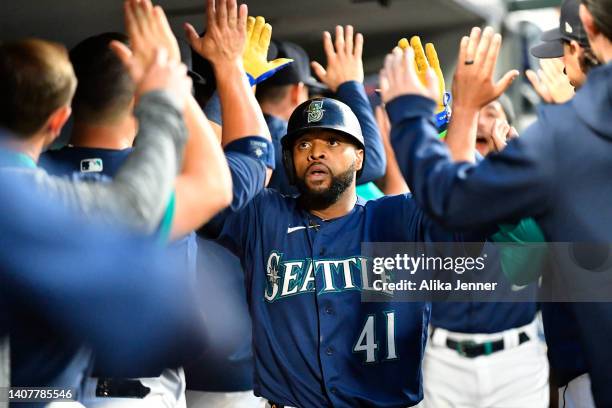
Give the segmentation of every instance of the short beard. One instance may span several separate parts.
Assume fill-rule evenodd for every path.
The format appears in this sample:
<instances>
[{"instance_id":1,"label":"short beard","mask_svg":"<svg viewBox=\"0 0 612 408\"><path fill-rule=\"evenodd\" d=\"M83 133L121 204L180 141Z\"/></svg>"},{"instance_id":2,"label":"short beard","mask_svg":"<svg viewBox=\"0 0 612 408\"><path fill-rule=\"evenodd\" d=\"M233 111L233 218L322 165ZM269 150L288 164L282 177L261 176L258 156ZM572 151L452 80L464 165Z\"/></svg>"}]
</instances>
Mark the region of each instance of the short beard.
<instances>
[{"instance_id":1,"label":"short beard","mask_svg":"<svg viewBox=\"0 0 612 408\"><path fill-rule=\"evenodd\" d=\"M354 180L355 176L355 164L353 163L348 170L336 176L332 176L332 179L330 187L322 191L313 191L309 189L305 182L305 179L297 179L296 183L297 187L301 194L298 199L302 207L308 210L312 210L319 211L327 208L337 202L342 194L350 187Z\"/></svg>"}]
</instances>

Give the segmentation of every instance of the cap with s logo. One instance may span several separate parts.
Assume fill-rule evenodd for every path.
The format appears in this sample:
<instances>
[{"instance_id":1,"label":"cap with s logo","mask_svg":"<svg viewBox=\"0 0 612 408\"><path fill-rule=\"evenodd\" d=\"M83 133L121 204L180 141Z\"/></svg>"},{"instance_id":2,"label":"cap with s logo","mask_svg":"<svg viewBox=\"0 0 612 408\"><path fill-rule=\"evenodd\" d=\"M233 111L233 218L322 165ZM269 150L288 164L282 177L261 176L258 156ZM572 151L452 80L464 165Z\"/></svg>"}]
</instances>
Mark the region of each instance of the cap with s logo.
<instances>
[{"instance_id":1,"label":"cap with s logo","mask_svg":"<svg viewBox=\"0 0 612 408\"><path fill-rule=\"evenodd\" d=\"M319 122L323 117L325 111L323 108L323 100L314 100L309 104L307 111L308 115L307 119L308 123Z\"/></svg>"}]
</instances>

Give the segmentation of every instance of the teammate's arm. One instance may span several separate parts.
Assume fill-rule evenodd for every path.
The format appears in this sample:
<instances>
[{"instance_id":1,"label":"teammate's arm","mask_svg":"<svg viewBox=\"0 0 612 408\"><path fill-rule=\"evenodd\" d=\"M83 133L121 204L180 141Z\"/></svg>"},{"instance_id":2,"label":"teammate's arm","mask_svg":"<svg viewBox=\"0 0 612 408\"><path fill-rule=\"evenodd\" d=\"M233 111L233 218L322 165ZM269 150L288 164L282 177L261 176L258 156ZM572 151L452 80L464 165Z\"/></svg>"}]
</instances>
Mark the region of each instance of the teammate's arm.
<instances>
[{"instance_id":1,"label":"teammate's arm","mask_svg":"<svg viewBox=\"0 0 612 408\"><path fill-rule=\"evenodd\" d=\"M262 112L253 93L243 66L243 56L246 40L247 5L243 4L238 8L235 0L218 2L216 10L214 0L207 0L207 31L201 38L190 24L185 25L188 39L193 49L212 63L222 109L222 142L225 150L248 155L259 161L266 162L274 162L274 157L270 134ZM234 197L232 208L236 209L248 202L244 193L246 189L250 193L246 196L251 198L265 186L252 184L259 177L250 177L246 179L249 184L238 184L246 178L237 179L232 171ZM250 171L256 172L260 171L259 165L249 167ZM265 169L268 179L271 174L271 169Z\"/></svg>"},{"instance_id":2,"label":"teammate's arm","mask_svg":"<svg viewBox=\"0 0 612 408\"><path fill-rule=\"evenodd\" d=\"M118 172L112 182L106 183L74 182L49 176L43 172L38 172L35 177L36 184L42 189L64 201L68 205L79 209L87 215L103 218L112 223L120 220L145 233L153 233L158 226L165 211L182 158L183 150L187 135L183 119L183 109L191 88L191 81L187 76L185 67L169 60L164 48L158 50L153 61L145 68L134 60L128 69L135 75L137 104L134 113L139 122L139 128L137 136L139 143Z\"/></svg>"},{"instance_id":3,"label":"teammate's arm","mask_svg":"<svg viewBox=\"0 0 612 408\"><path fill-rule=\"evenodd\" d=\"M254 93L257 84L265 80L294 60L284 58L280 58L272 61L267 61L267 57L272 33L272 28L270 24L266 23L265 18L261 16L256 17L248 16L247 23L246 44L243 55L243 65ZM222 123L221 106L218 93L214 92L204 109L209 120L211 126L217 135L220 141L222 140Z\"/></svg>"},{"instance_id":4,"label":"teammate's arm","mask_svg":"<svg viewBox=\"0 0 612 408\"><path fill-rule=\"evenodd\" d=\"M428 86L421 85L412 66L414 54L410 48L404 52L399 51L387 57L381 77L382 92L392 124L392 141L406 179L417 200L434 218L450 228L472 228L482 226L491 226L500 220L513 220L540 213L549 203L553 186L555 150L549 138L540 137L541 131L540 124L533 125L522 138L513 140L503 152L486 159L477 166L466 163L453 163L447 147L436 139L436 131L430 118L436 106L437 85L434 73L428 70ZM495 62L501 43L501 36L493 36L492 29L484 32L480 42L480 31L474 38L462 40L459 64L468 66L467 76L475 79L469 84L465 84L465 98L478 108L498 97L507 87L517 73L509 72L498 84L492 81ZM486 203L487 211L478 210ZM546 157L551 159L544 162L540 157ZM474 63L465 64L466 60Z\"/></svg>"},{"instance_id":5,"label":"teammate's arm","mask_svg":"<svg viewBox=\"0 0 612 408\"><path fill-rule=\"evenodd\" d=\"M229 205L232 200L232 184L231 175L222 149L215 134L194 98L190 97L187 102L185 113L185 122L189 135L185 150L185 155L182 170L175 183L176 206L171 231L171 237L176 238L195 230L207 222L216 214Z\"/></svg>"},{"instance_id":6,"label":"teammate's arm","mask_svg":"<svg viewBox=\"0 0 612 408\"><path fill-rule=\"evenodd\" d=\"M4 241L0 251L2 270L0 274L0 303L14 305L14 311L25 310L33 311L67 339L92 346L103 369L111 369L115 372L133 371L136 366L147 371L185 363L198 350L206 339L202 314L190 281L182 277L167 273L173 266L161 252L160 246L153 240L146 241L122 229L120 225L99 224L99 217L85 219L46 194L40 194L28 188L29 175L23 180L2 176L0 192L4 213L0 223L3 232L12 238ZM15 320L16 324L31 324L31 322ZM3 313L12 309L4 308Z\"/></svg>"},{"instance_id":7,"label":"teammate's arm","mask_svg":"<svg viewBox=\"0 0 612 408\"><path fill-rule=\"evenodd\" d=\"M336 95L338 99L348 105L357 117L362 130L367 158L364 163L364 167L361 175L357 182L361 184L373 181L385 175L386 166L386 156L379 130L363 85L364 76L362 54L364 40L361 33L354 34L353 26L347 25L346 27L336 26L335 39L334 43L329 32L323 32L323 45L328 63L326 68L317 62L312 63L313 70L319 77Z\"/></svg>"},{"instance_id":8,"label":"teammate's arm","mask_svg":"<svg viewBox=\"0 0 612 408\"><path fill-rule=\"evenodd\" d=\"M175 200L171 228L171 237L176 238L197 229L225 207L231 203L231 176L223 152L213 131L193 96L188 95L184 113L185 123L189 137L186 144L182 170L175 182ZM132 1L125 4L126 30L129 35L132 53L123 44L116 42L113 46L125 63L129 65L129 57L147 61L156 45L163 45L169 52L170 60L180 63L179 47L162 8L158 6L153 7L150 0Z\"/></svg>"}]
</instances>

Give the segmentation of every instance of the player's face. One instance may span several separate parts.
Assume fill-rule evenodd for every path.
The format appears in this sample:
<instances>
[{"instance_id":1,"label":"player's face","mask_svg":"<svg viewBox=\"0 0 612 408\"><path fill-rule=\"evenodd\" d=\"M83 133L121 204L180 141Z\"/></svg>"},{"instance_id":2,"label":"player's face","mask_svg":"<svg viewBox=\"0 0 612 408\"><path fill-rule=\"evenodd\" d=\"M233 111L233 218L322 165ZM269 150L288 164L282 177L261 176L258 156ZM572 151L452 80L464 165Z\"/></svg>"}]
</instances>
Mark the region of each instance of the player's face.
<instances>
[{"instance_id":1,"label":"player's face","mask_svg":"<svg viewBox=\"0 0 612 408\"><path fill-rule=\"evenodd\" d=\"M496 118L507 122L507 118L501 104L497 101L493 101L481 109L479 113L478 120L477 134L476 147L479 153L485 156L495 149L492 135Z\"/></svg>"},{"instance_id":2,"label":"player's face","mask_svg":"<svg viewBox=\"0 0 612 408\"><path fill-rule=\"evenodd\" d=\"M326 130L313 130L303 135L296 140L293 147L293 155L296 174L302 187L312 192L322 192L330 189L339 176L344 175L348 172L352 173L351 182L355 175L355 172L361 168L363 159L363 150L356 147L349 138L337 132Z\"/></svg>"}]
</instances>

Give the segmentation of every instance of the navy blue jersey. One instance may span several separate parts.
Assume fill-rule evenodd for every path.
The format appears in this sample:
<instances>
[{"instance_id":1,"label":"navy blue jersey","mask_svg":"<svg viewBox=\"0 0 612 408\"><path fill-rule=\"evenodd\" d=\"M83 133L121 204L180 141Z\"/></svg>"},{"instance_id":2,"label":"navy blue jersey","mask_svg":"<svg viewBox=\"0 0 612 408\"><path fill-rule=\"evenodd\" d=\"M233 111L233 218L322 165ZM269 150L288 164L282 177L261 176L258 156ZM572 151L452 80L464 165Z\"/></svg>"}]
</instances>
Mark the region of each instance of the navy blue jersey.
<instances>
[{"instance_id":1,"label":"navy blue jersey","mask_svg":"<svg viewBox=\"0 0 612 408\"><path fill-rule=\"evenodd\" d=\"M120 150L67 146L57 150L48 151L41 155L39 162L39 166L45 169L49 174L62 177L75 175L79 178L98 178L103 175L110 178L114 176L133 149L129 148Z\"/></svg>"},{"instance_id":2,"label":"navy blue jersey","mask_svg":"<svg viewBox=\"0 0 612 408\"><path fill-rule=\"evenodd\" d=\"M433 302L432 307L432 314L431 318L432 326L439 327L452 331L463 333L495 333L529 324L535 319L536 307L537 284L533 283L523 287L516 287L509 282L501 270L499 252L492 243L486 242L483 251L488 257L485 269L479 273L479 281L498 282L495 296L503 297L504 302ZM523 302L530 298L535 302ZM517 300L513 302L513 298Z\"/></svg>"},{"instance_id":3,"label":"navy blue jersey","mask_svg":"<svg viewBox=\"0 0 612 408\"><path fill-rule=\"evenodd\" d=\"M204 339L203 318L188 281L167 273L172 265L159 246L132 233L97 224L69 211L60 204L28 186L28 174L23 172L23 177L15 179L15 175L0 174L0 195L4 210L0 217L3 240L0 249L0 337L11 334L11 385L24 387L49 386L78 388L91 353L81 347L84 343L91 347L106 368L120 371L160 369L167 365L182 364ZM0 150L0 166L33 167L33 161L21 160L21 155Z\"/></svg>"},{"instance_id":4,"label":"navy blue jersey","mask_svg":"<svg viewBox=\"0 0 612 408\"><path fill-rule=\"evenodd\" d=\"M426 341L431 305L425 302L407 302L367 303L361 301L361 289L369 284L362 277L361 243L368 242L452 241L456 237L439 228L420 211L409 195L386 197L365 203L361 198L349 214L333 220L325 221L300 208L295 198L283 196L274 190L262 189L265 172L264 164L235 153L228 161L232 172L235 203L206 226L206 231L240 258L245 272L245 281L252 320L255 361L254 389L256 394L285 405L307 407L353 407L357 406L402 407L416 404L422 399L421 362Z\"/></svg>"},{"instance_id":5,"label":"navy blue jersey","mask_svg":"<svg viewBox=\"0 0 612 408\"><path fill-rule=\"evenodd\" d=\"M40 165L50 174L57 176L67 176L79 179L87 179L97 181L107 181L112 179L133 149L128 148L122 150L67 146L61 149L45 153L41 156ZM189 279L194 279L196 271L197 247L194 232L171 243L168 247L168 253L175 262L176 272L185 275ZM159 375L159 372L151 373L135 374L134 377L151 377ZM113 373L101 372L97 369L95 374L112 377Z\"/></svg>"},{"instance_id":6,"label":"navy blue jersey","mask_svg":"<svg viewBox=\"0 0 612 408\"><path fill-rule=\"evenodd\" d=\"M392 124L392 142L400 164L409 169L406 181L424 209L443 224L453 228L464 228L516 221L530 216L535 219L549 242L583 242L612 243L612 184L609 177L612 172L612 110L612 64L608 63L591 71L585 84L571 101L562 105L541 107L537 121L519 138L511 140L501 153L491 155L477 165L465 163L453 163L447 149L435 139L435 130L429 119L435 107L435 102L418 96L402 96L386 105ZM576 329L590 374L595 402L599 406L612 406L612 348L612 303L573 302L566 305L572 313L566 315L567 325ZM565 269L581 266L554 264L554 273L543 278L571 296L574 287L557 278L565 273ZM550 346L554 347L555 338L546 336ZM486 202L486 212L478 207ZM551 359L563 353L550 353ZM568 360L579 360L572 356L564 356ZM553 366L558 362L550 360Z\"/></svg>"}]
</instances>

